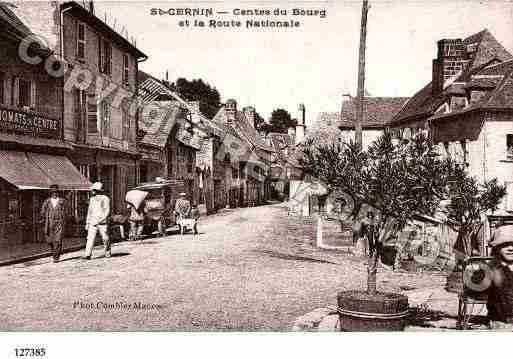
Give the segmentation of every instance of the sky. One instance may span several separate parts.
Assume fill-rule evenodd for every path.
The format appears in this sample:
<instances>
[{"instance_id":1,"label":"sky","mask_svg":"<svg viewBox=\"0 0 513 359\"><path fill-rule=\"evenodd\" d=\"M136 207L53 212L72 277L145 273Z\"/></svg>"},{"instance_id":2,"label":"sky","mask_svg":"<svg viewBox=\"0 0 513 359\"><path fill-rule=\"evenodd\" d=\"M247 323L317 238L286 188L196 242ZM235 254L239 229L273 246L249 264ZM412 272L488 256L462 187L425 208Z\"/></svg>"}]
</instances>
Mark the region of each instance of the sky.
<instances>
[{"instance_id":1,"label":"sky","mask_svg":"<svg viewBox=\"0 0 513 359\"><path fill-rule=\"evenodd\" d=\"M96 14L113 26L115 20L117 31L124 25L130 37L136 37L138 48L148 55L148 60L140 64L141 69L163 79L167 70L171 82L182 76L188 79L200 78L219 90L222 102L234 97L240 108L253 105L263 118L268 119L273 109L283 108L290 112L293 118L297 117L299 103L305 103L307 125L313 124L320 112L340 112L342 94L349 93L354 96L357 89L358 55L362 1L245 1L135 1L95 1ZM496 1L412 0L396 1L370 0L367 31L366 88L372 96L411 96L432 79L432 60L436 55L436 41L443 38L464 38L486 28L513 54L513 1ZM150 15L152 9L213 8L214 16ZM300 21L300 27L278 28L246 28L246 20ZM213 28L208 26L210 20L241 21L242 27ZM234 14L235 9L254 10L269 10L271 15L246 16ZM318 15L293 15L293 9L327 11L324 18ZM192 27L194 20L206 21L207 27ZM276 8L287 11L286 15L276 16L272 15ZM190 26L180 26L180 21L190 20ZM216 14L217 10L229 14Z\"/></svg>"}]
</instances>

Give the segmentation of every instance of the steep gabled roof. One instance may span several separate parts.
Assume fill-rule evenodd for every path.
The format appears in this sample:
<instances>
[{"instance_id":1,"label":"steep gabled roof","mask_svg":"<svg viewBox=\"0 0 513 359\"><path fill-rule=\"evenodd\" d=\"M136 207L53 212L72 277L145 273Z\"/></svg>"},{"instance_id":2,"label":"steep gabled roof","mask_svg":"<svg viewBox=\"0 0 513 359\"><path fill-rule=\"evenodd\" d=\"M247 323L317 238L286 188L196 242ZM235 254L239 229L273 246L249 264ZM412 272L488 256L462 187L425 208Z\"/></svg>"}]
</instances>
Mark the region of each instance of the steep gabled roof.
<instances>
[{"instance_id":1,"label":"steep gabled roof","mask_svg":"<svg viewBox=\"0 0 513 359\"><path fill-rule=\"evenodd\" d=\"M235 119L229 125L227 115L225 107L222 107L214 117L213 121L217 123L233 129L236 133L238 138L244 139L252 146L258 149L270 152L273 152L274 150L271 146L267 145L258 133L249 122L244 113L240 111L236 111L235 115Z\"/></svg>"},{"instance_id":2,"label":"steep gabled roof","mask_svg":"<svg viewBox=\"0 0 513 359\"><path fill-rule=\"evenodd\" d=\"M166 87L164 83L153 76L143 71L138 71L139 90L138 95L142 104L148 104L154 102L164 103L170 101L182 106L184 108L188 109L191 114L192 120L195 125L202 130L222 138L230 130L223 126L215 123L211 120L205 117L200 111L196 111L192 105L183 99L176 93Z\"/></svg>"},{"instance_id":3,"label":"steep gabled roof","mask_svg":"<svg viewBox=\"0 0 513 359\"><path fill-rule=\"evenodd\" d=\"M469 69L474 69L482 65L487 63L491 60L495 58L504 61L512 57L512 56L495 38L486 28L480 32L476 34L470 36L463 40L464 45L469 45L475 43L477 44L477 49L470 64Z\"/></svg>"},{"instance_id":4,"label":"steep gabled roof","mask_svg":"<svg viewBox=\"0 0 513 359\"><path fill-rule=\"evenodd\" d=\"M288 134L280 133L270 133L266 136L270 139L271 146L273 147L275 154L275 160L273 165L283 166L284 164L288 163L290 159L290 155L293 151L295 146L293 137Z\"/></svg>"},{"instance_id":5,"label":"steep gabled roof","mask_svg":"<svg viewBox=\"0 0 513 359\"><path fill-rule=\"evenodd\" d=\"M486 28L480 32L470 36L463 40L464 45L475 44L476 48L469 64L465 70L457 76L455 83L471 81L473 75L492 75L502 73L512 66L510 63L513 57L491 34ZM432 83L428 83L425 87L418 91L392 119L391 123L397 123L418 118L426 118L434 114L435 112L457 88L453 85L449 86L439 93L433 96ZM497 62L503 62L500 64L494 64Z\"/></svg>"},{"instance_id":6,"label":"steep gabled roof","mask_svg":"<svg viewBox=\"0 0 513 359\"><path fill-rule=\"evenodd\" d=\"M31 34L32 32L28 27L15 13L16 7L14 4L0 3L0 22L6 24L20 34L26 36Z\"/></svg>"},{"instance_id":7,"label":"steep gabled roof","mask_svg":"<svg viewBox=\"0 0 513 359\"><path fill-rule=\"evenodd\" d=\"M404 105L409 98L404 97L364 97L364 111L362 125L363 128L383 128ZM352 97L349 100L342 103L342 108L341 113L321 113L318 118L318 121L336 121L337 126L340 128L354 128L354 124L356 119L357 99Z\"/></svg>"},{"instance_id":8,"label":"steep gabled roof","mask_svg":"<svg viewBox=\"0 0 513 359\"><path fill-rule=\"evenodd\" d=\"M183 110L178 102L174 101L154 101L143 107L139 124L139 128L145 132L145 134L140 142L143 144L164 148L172 131L173 127L177 122L180 117L184 115Z\"/></svg>"}]
</instances>

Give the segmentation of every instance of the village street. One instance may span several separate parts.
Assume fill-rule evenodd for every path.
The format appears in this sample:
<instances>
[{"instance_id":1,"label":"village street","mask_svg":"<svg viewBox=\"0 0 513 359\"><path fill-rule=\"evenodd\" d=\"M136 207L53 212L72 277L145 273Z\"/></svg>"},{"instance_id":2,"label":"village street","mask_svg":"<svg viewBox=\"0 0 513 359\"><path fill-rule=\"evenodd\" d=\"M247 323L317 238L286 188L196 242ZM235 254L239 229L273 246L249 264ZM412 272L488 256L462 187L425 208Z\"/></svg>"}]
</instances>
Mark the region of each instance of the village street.
<instances>
[{"instance_id":1,"label":"village street","mask_svg":"<svg viewBox=\"0 0 513 359\"><path fill-rule=\"evenodd\" d=\"M1 330L168 330L173 331L208 330L289 330L296 318L315 308L336 304L336 291L349 288L363 288L365 283L365 269L362 260L335 252L321 251L311 246L307 239L312 239L311 226L303 226L301 221L287 217L287 210L283 204L231 210L204 218L200 225L200 234L195 240L191 234L148 239L140 243L122 242L113 246L113 258L105 259L101 247L96 247L93 260L81 261L79 252L65 254L59 263L52 263L50 258L0 268L0 304ZM380 278L384 290L441 286L445 278L435 275L382 272ZM134 302L143 304L134 309Z\"/></svg>"}]
</instances>

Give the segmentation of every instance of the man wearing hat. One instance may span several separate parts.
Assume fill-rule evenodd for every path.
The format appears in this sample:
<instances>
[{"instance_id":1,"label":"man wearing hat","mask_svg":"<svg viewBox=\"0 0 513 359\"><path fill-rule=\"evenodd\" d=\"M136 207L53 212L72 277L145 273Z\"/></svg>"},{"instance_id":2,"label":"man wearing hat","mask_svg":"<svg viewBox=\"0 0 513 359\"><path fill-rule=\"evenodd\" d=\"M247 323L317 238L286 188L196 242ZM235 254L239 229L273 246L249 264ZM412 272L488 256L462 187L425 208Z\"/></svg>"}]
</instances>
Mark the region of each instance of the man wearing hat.
<instances>
[{"instance_id":1,"label":"man wearing hat","mask_svg":"<svg viewBox=\"0 0 513 359\"><path fill-rule=\"evenodd\" d=\"M41 208L41 217L44 224L44 230L45 238L51 249L54 262L58 262L62 251L62 241L65 229L66 219L66 202L63 198L59 197L58 186L56 185L50 185L50 197L45 200Z\"/></svg>"},{"instance_id":2,"label":"man wearing hat","mask_svg":"<svg viewBox=\"0 0 513 359\"><path fill-rule=\"evenodd\" d=\"M110 201L109 197L103 194L103 183L97 182L91 186L92 195L89 201L89 205L86 222L87 238L85 253L82 259L91 259L92 252L97 233L99 233L103 240L105 251L105 257L108 258L111 256L110 241L108 231L110 212Z\"/></svg>"},{"instance_id":3,"label":"man wearing hat","mask_svg":"<svg viewBox=\"0 0 513 359\"><path fill-rule=\"evenodd\" d=\"M506 225L498 228L495 232L493 239L490 243L495 260L491 264L491 284L488 290L488 299L487 306L491 329L500 329L513 330L513 225Z\"/></svg>"}]
</instances>

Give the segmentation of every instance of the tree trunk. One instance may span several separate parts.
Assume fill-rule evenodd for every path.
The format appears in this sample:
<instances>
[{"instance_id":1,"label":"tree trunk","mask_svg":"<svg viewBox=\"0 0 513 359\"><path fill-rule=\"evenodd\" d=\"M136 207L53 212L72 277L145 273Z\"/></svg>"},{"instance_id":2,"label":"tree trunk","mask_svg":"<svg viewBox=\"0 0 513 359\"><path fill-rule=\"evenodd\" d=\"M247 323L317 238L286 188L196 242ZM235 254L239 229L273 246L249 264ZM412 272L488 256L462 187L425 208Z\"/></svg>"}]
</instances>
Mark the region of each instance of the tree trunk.
<instances>
[{"instance_id":1,"label":"tree trunk","mask_svg":"<svg viewBox=\"0 0 513 359\"><path fill-rule=\"evenodd\" d=\"M368 260L367 277L367 294L372 295L376 294L377 290L377 272L378 254L376 248L373 252L372 256L369 256Z\"/></svg>"}]
</instances>

